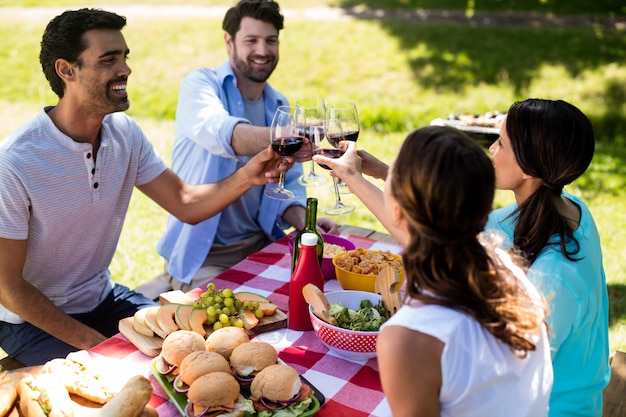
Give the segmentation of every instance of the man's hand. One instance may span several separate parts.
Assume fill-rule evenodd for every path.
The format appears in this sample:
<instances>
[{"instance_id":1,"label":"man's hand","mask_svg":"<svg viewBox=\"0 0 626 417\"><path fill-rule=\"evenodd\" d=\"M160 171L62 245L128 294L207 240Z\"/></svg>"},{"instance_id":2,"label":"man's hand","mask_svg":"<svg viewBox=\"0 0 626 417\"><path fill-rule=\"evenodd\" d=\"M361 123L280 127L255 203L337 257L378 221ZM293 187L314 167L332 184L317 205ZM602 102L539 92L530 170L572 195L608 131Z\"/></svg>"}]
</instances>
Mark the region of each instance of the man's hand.
<instances>
[{"instance_id":1,"label":"man's hand","mask_svg":"<svg viewBox=\"0 0 626 417\"><path fill-rule=\"evenodd\" d=\"M278 182L281 171L286 171L293 166L293 159L289 158L288 162L285 162L282 157L274 152L270 145L268 148L260 152L251 159L242 169L255 185L263 185L267 183L276 183Z\"/></svg>"},{"instance_id":2,"label":"man's hand","mask_svg":"<svg viewBox=\"0 0 626 417\"><path fill-rule=\"evenodd\" d=\"M317 218L317 229L319 233L323 233L327 234L338 235L339 233L339 225L327 218Z\"/></svg>"},{"instance_id":3,"label":"man's hand","mask_svg":"<svg viewBox=\"0 0 626 417\"><path fill-rule=\"evenodd\" d=\"M306 162L311 160L313 155L312 150L311 141L307 138L305 138L303 144L299 150L293 156L295 162Z\"/></svg>"}]
</instances>

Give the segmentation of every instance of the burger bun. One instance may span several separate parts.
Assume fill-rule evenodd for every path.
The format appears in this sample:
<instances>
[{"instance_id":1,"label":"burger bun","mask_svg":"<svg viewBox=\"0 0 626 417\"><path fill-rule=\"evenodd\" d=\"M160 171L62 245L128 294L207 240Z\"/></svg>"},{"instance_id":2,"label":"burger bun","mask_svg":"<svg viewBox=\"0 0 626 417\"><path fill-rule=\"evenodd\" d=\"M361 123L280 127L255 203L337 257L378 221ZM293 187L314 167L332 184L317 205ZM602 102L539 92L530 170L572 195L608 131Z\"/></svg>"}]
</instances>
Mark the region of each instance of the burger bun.
<instances>
[{"instance_id":1,"label":"burger bun","mask_svg":"<svg viewBox=\"0 0 626 417\"><path fill-rule=\"evenodd\" d=\"M232 406L238 400L240 393L240 386L231 374L224 372L212 372L196 379L191 385L187 394L188 400L196 406L203 408L209 407L228 406Z\"/></svg>"},{"instance_id":2,"label":"burger bun","mask_svg":"<svg viewBox=\"0 0 626 417\"><path fill-rule=\"evenodd\" d=\"M276 364L278 360L278 355L276 349L268 343L264 342L253 342L241 344L234 348L230 356L230 365L236 374L243 377L247 377L256 372L260 371L268 366Z\"/></svg>"},{"instance_id":3,"label":"burger bun","mask_svg":"<svg viewBox=\"0 0 626 417\"><path fill-rule=\"evenodd\" d=\"M252 382L250 387L251 397L252 400L258 400L264 398L274 402L289 400L299 393L302 383L298 373L293 367L283 364L275 364L265 368L258 373Z\"/></svg>"},{"instance_id":4,"label":"burger bun","mask_svg":"<svg viewBox=\"0 0 626 417\"><path fill-rule=\"evenodd\" d=\"M206 374L213 372L230 372L230 367L228 361L221 355L216 352L213 352L205 350L193 351L183 359L180 365L179 373L180 377L185 384L190 385L198 378Z\"/></svg>"},{"instance_id":5,"label":"burger bun","mask_svg":"<svg viewBox=\"0 0 626 417\"><path fill-rule=\"evenodd\" d=\"M206 338L206 350L216 352L222 355L227 360L229 360L232 352L239 345L249 342L249 336L243 328L231 326L228 327L224 327L214 331Z\"/></svg>"},{"instance_id":6,"label":"burger bun","mask_svg":"<svg viewBox=\"0 0 626 417\"><path fill-rule=\"evenodd\" d=\"M192 331L184 330L179 330L169 334L163 341L160 356L168 365L175 367L175 370L171 373L174 375L178 374L179 370L178 368L185 357L195 351L201 351L206 350L205 340L200 334Z\"/></svg>"}]
</instances>

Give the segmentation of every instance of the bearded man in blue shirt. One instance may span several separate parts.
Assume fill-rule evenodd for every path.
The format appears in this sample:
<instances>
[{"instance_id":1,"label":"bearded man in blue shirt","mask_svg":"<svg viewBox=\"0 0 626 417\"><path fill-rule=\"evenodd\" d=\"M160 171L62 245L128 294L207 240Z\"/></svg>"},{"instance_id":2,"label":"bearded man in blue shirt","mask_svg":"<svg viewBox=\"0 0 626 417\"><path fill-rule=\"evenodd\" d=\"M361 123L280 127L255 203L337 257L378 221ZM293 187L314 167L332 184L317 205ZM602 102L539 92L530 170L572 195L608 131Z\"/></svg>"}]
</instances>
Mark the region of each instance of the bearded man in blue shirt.
<instances>
[{"instance_id":1,"label":"bearded man in blue shirt","mask_svg":"<svg viewBox=\"0 0 626 417\"><path fill-rule=\"evenodd\" d=\"M278 106L289 105L288 99L266 82L278 63L279 35L284 19L276 1L241 0L238 4L228 10L223 21L224 36L229 60L218 68L199 68L185 77L180 90L175 127L176 136L172 158L172 169L189 183L216 182L230 175L268 144L270 132L268 127ZM166 260L166 276L170 281L172 288L187 291L200 286L226 269L283 235L283 230L292 227L298 230L304 227L306 195L305 189L296 182L302 171L301 163L296 163L285 175L285 187L296 194L295 199L286 201L273 200L263 195L264 186L254 187L217 215L192 227L170 216L164 235L157 245L157 250ZM338 226L328 219L320 218L317 225L323 232L337 234ZM296 154L296 160L301 162L311 157Z\"/></svg>"}]
</instances>

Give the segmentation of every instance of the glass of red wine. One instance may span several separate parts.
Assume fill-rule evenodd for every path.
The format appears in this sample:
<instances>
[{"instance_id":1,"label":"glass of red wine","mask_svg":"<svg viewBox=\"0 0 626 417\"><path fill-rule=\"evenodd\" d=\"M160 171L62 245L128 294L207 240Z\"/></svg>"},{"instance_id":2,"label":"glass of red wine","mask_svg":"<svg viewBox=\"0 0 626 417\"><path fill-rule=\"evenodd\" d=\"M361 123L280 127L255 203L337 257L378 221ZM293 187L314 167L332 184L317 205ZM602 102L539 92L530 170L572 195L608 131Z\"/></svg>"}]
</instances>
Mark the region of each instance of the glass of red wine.
<instances>
[{"instance_id":1,"label":"glass of red wine","mask_svg":"<svg viewBox=\"0 0 626 417\"><path fill-rule=\"evenodd\" d=\"M286 162L288 157L294 155L302 146L304 142L304 137L301 133L305 123L305 116L301 109L294 106L279 106L276 111L273 118L270 131L270 142L274 151L281 155ZM284 187L284 171L281 171L278 185L273 188L266 188L264 194L271 198L279 200L289 200L294 198L294 193Z\"/></svg>"},{"instance_id":2,"label":"glass of red wine","mask_svg":"<svg viewBox=\"0 0 626 417\"><path fill-rule=\"evenodd\" d=\"M351 212L355 209L355 205L346 205L341 199L341 194L339 190L339 185L337 177L333 176L333 186L336 198L336 201L334 206L325 210L325 213L329 215L339 215ZM326 119L326 130L327 140L329 137L338 138L343 138L343 132L342 121L339 119ZM344 151L336 147L332 148L318 148L314 150L314 155L322 155L331 158L338 158L343 155ZM322 168L330 170L330 167L323 164L319 164ZM337 145L339 141L344 139L336 141ZM329 143L334 144L330 140Z\"/></svg>"},{"instance_id":3,"label":"glass of red wine","mask_svg":"<svg viewBox=\"0 0 626 417\"><path fill-rule=\"evenodd\" d=\"M326 108L324 100L320 97L304 97L296 100L296 107L302 108L304 112L306 120L306 125L304 135L309 141L312 154L316 147L320 147L320 142L324 139L325 133L324 125L326 116ZM300 176L298 180L299 184L308 187L315 187L325 183L327 181L326 177L315 172L315 163L311 161L309 172Z\"/></svg>"},{"instance_id":4,"label":"glass of red wine","mask_svg":"<svg viewBox=\"0 0 626 417\"><path fill-rule=\"evenodd\" d=\"M337 148L340 141L344 140L356 142L358 138L360 131L359 115L357 110L356 103L352 101L329 101L327 104L327 120L340 120L342 125L342 133L332 133L330 137L327 133L326 139L333 147ZM345 183L339 180L338 187L340 193L350 193Z\"/></svg>"}]
</instances>

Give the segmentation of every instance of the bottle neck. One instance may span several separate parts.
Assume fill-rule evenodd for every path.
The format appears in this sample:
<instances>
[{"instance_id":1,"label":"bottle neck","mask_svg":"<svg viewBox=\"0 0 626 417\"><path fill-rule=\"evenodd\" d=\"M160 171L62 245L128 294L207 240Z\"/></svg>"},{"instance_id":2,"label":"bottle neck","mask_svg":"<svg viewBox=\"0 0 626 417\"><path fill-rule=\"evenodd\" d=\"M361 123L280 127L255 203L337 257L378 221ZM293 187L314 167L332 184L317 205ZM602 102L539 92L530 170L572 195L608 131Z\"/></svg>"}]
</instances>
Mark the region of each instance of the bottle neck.
<instances>
[{"instance_id":1,"label":"bottle neck","mask_svg":"<svg viewBox=\"0 0 626 417\"><path fill-rule=\"evenodd\" d=\"M317 229L316 228L317 202L316 199L307 199L306 215L304 229L313 230Z\"/></svg>"}]
</instances>

